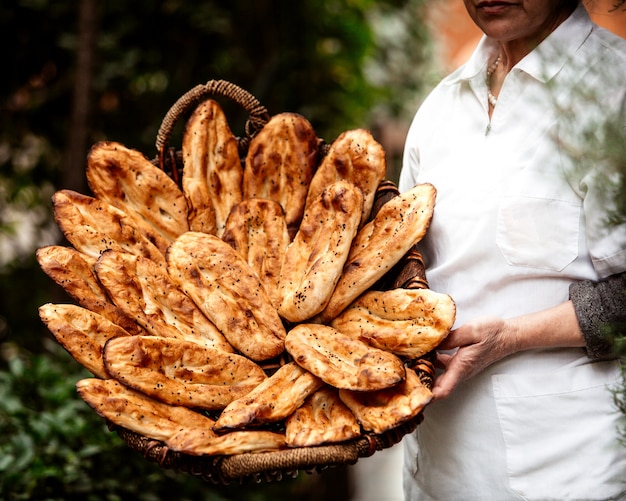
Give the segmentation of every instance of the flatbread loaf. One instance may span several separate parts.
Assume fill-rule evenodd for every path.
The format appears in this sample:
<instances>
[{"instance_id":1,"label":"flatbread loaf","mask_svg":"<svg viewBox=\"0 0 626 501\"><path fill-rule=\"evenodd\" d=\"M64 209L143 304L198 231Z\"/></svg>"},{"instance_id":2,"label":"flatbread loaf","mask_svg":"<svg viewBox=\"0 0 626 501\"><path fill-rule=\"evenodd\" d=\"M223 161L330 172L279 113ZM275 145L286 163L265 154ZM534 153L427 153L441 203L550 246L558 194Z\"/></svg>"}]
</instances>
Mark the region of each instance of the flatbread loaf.
<instances>
[{"instance_id":1,"label":"flatbread loaf","mask_svg":"<svg viewBox=\"0 0 626 501\"><path fill-rule=\"evenodd\" d=\"M134 336L112 339L106 343L103 353L104 364L109 374L124 384L158 400L174 405L212 410L221 410L233 400L243 397L267 378L263 369L245 357L201 346L196 343L175 339L170 339L153 336Z\"/></svg>"},{"instance_id":2,"label":"flatbread loaf","mask_svg":"<svg viewBox=\"0 0 626 501\"><path fill-rule=\"evenodd\" d=\"M59 190L52 197L55 221L69 242L79 251L95 259L99 257L100 253L107 249L119 250L143 256L161 265L165 266L165 258L161 251L141 233L133 219L124 212L101 200L69 190Z\"/></svg>"},{"instance_id":3,"label":"flatbread loaf","mask_svg":"<svg viewBox=\"0 0 626 501\"><path fill-rule=\"evenodd\" d=\"M372 392L360 392L345 390L340 390L339 395L341 399L352 412L365 430L379 434L396 427L416 417L432 399L432 393L420 380L414 370L406 368L406 379L401 383L391 388Z\"/></svg>"},{"instance_id":4,"label":"flatbread loaf","mask_svg":"<svg viewBox=\"0 0 626 501\"><path fill-rule=\"evenodd\" d=\"M39 308L39 314L40 318L57 340L73 358L94 375L103 379L110 378L103 364L102 349L107 341L115 337L127 337L130 333L98 314L76 305L68 304L58 304L46 303Z\"/></svg>"},{"instance_id":5,"label":"flatbread loaf","mask_svg":"<svg viewBox=\"0 0 626 501\"><path fill-rule=\"evenodd\" d=\"M353 184L347 181L338 181L325 188L315 200L307 207L299 229L293 241L287 248L282 266L279 284L280 304L278 311L282 317L292 322L301 322L312 317L322 311L328 302L339 279L350 250L351 243L358 229L363 198L360 190Z\"/></svg>"},{"instance_id":6,"label":"flatbread loaf","mask_svg":"<svg viewBox=\"0 0 626 501\"><path fill-rule=\"evenodd\" d=\"M239 155L237 139L232 133L223 110L216 101L209 99L198 105L189 119L184 134L182 143L183 169L182 187L189 204L189 224L191 230L221 236L228 216L232 208L242 200L243 169Z\"/></svg>"},{"instance_id":7,"label":"flatbread loaf","mask_svg":"<svg viewBox=\"0 0 626 501\"><path fill-rule=\"evenodd\" d=\"M95 259L70 247L52 245L39 248L36 252L36 257L42 270L68 293L80 306L99 314L118 325L132 335L145 334L146 332L133 318L127 315L110 301L106 292L98 280L94 271Z\"/></svg>"},{"instance_id":8,"label":"flatbread loaf","mask_svg":"<svg viewBox=\"0 0 626 501\"><path fill-rule=\"evenodd\" d=\"M382 206L375 218L360 229L352 243L351 250L339 281L328 304L319 317L320 322L327 323L339 315L348 305L385 275L426 233L433 215L436 193L433 185L426 183L417 185L410 190L395 197Z\"/></svg>"},{"instance_id":9,"label":"flatbread loaf","mask_svg":"<svg viewBox=\"0 0 626 501\"><path fill-rule=\"evenodd\" d=\"M277 309L280 303L280 296L278 286L283 259L290 240L283 211L280 205L276 202L269 200L254 198L244 200L233 208L227 220L225 229L222 239L237 251L257 275L264 287L273 306Z\"/></svg>"},{"instance_id":10,"label":"flatbread loaf","mask_svg":"<svg viewBox=\"0 0 626 501\"><path fill-rule=\"evenodd\" d=\"M244 198L264 198L278 202L284 210L290 238L295 235L303 215L305 201L309 187L317 162L320 141L308 120L299 114L285 112L273 116L252 139L246 156L243 183Z\"/></svg>"},{"instance_id":11,"label":"flatbread loaf","mask_svg":"<svg viewBox=\"0 0 626 501\"><path fill-rule=\"evenodd\" d=\"M118 426L156 440L166 442L183 428L203 428L210 430L214 423L210 418L184 407L165 404L125 386L113 379L103 380L91 378L78 381L76 385L78 393L83 400L94 409L97 414Z\"/></svg>"},{"instance_id":12,"label":"flatbread loaf","mask_svg":"<svg viewBox=\"0 0 626 501\"><path fill-rule=\"evenodd\" d=\"M277 422L286 418L302 405L306 398L322 386L323 382L295 363L291 362L279 368L276 372L245 396L232 402L224 409L215 423L214 430L218 432Z\"/></svg>"},{"instance_id":13,"label":"flatbread loaf","mask_svg":"<svg viewBox=\"0 0 626 501\"><path fill-rule=\"evenodd\" d=\"M387 291L370 291L363 294L329 324L342 333L363 341L372 346L409 358L417 358L434 349L447 335L454 324L456 313L455 303L449 295L436 292L429 289L395 289Z\"/></svg>"},{"instance_id":14,"label":"flatbread loaf","mask_svg":"<svg viewBox=\"0 0 626 501\"><path fill-rule=\"evenodd\" d=\"M86 173L89 186L97 198L123 211L130 216L143 234L164 254L169 243L182 233L189 230L187 219L187 203L183 194L171 177L154 165L141 153L116 142L107 142L103 141L95 144L89 152Z\"/></svg>"},{"instance_id":15,"label":"flatbread loaf","mask_svg":"<svg viewBox=\"0 0 626 501\"><path fill-rule=\"evenodd\" d=\"M76 385L80 397L99 415L111 423L127 430L164 443L168 448L193 455L223 455L276 450L284 446L284 435L266 431L256 431L231 433L223 437L217 436L212 430L214 423L212 419L185 407L166 404L153 399L141 393L126 387L113 379L103 380L93 378L80 380Z\"/></svg>"},{"instance_id":16,"label":"flatbread loaf","mask_svg":"<svg viewBox=\"0 0 626 501\"><path fill-rule=\"evenodd\" d=\"M195 428L191 429L183 429L168 441L169 448L182 453L199 456L212 456L235 455L247 453L273 452L286 448L285 435L278 432L259 430L249 430L235 431L222 435L217 435L213 431L202 428Z\"/></svg>"},{"instance_id":17,"label":"flatbread loaf","mask_svg":"<svg viewBox=\"0 0 626 501\"><path fill-rule=\"evenodd\" d=\"M159 267L149 260L143 257L117 251L108 250L102 253L95 266L97 277L115 304L129 316L133 318L147 331L156 336L181 339L197 343L203 346L227 352L234 352L233 348L219 330L204 314L198 307L174 282L163 267Z\"/></svg>"},{"instance_id":18,"label":"flatbread loaf","mask_svg":"<svg viewBox=\"0 0 626 501\"><path fill-rule=\"evenodd\" d=\"M306 202L307 206L329 185L339 180L346 180L352 182L363 192L363 204L361 212L360 225L368 221L373 204L377 188L386 176L386 157L384 149L373 137L370 132L364 129L354 129L341 133L330 146L328 152L321 162L311 181Z\"/></svg>"},{"instance_id":19,"label":"flatbread loaf","mask_svg":"<svg viewBox=\"0 0 626 501\"><path fill-rule=\"evenodd\" d=\"M285 340L285 348L298 364L328 384L336 388L364 391L373 391L391 387L404 379L405 369L401 360L391 353L369 346L363 342L341 333L329 326L318 324L299 324L289 331Z\"/></svg>"},{"instance_id":20,"label":"flatbread loaf","mask_svg":"<svg viewBox=\"0 0 626 501\"><path fill-rule=\"evenodd\" d=\"M324 386L308 397L302 406L295 410L293 414L286 419L286 443L291 447L305 447L346 441L361 435L361 428L354 415L340 399L335 388Z\"/></svg>"},{"instance_id":21,"label":"flatbread loaf","mask_svg":"<svg viewBox=\"0 0 626 501\"><path fill-rule=\"evenodd\" d=\"M284 349L285 329L279 316L272 304L259 279L251 268L235 250L216 236L197 232L189 232L180 236L170 247L167 254L168 273L173 280L196 304L223 334L233 347L249 358L256 361L266 360L278 356Z\"/></svg>"}]
</instances>

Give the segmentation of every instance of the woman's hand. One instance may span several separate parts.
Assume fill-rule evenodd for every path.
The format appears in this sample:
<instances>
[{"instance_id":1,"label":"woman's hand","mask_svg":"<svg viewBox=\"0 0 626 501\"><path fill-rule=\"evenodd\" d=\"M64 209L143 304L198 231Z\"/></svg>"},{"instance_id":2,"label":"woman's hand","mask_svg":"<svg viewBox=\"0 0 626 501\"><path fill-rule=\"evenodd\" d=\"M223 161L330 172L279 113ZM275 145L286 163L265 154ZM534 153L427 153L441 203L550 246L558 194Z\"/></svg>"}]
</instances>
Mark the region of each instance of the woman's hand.
<instances>
[{"instance_id":1,"label":"woman's hand","mask_svg":"<svg viewBox=\"0 0 626 501\"><path fill-rule=\"evenodd\" d=\"M451 332L437 349L442 350L457 350L453 353L437 353L437 361L446 371L436 379L432 392L435 399L444 398L448 396L456 386L460 382L474 376L493 363L518 350L517 337L515 330L510 328L505 320L493 317L479 319L465 324Z\"/></svg>"},{"instance_id":2,"label":"woman's hand","mask_svg":"<svg viewBox=\"0 0 626 501\"><path fill-rule=\"evenodd\" d=\"M436 378L433 390L434 399L446 398L459 383L479 373L494 362L522 350L546 347L584 347L584 341L571 300L544 311L506 320L495 317L485 317L468 322L449 333L445 340L437 348L437 363L446 370ZM452 353L440 353L447 350Z\"/></svg>"}]
</instances>

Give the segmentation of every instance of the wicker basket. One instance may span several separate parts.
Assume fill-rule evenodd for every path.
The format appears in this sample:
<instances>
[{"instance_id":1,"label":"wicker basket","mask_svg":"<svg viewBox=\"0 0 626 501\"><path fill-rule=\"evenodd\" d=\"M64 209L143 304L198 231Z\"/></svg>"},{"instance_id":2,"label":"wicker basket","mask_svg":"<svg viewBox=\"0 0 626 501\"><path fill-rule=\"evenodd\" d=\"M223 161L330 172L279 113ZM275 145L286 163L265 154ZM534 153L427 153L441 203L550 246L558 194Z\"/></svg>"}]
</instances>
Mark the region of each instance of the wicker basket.
<instances>
[{"instance_id":1,"label":"wicker basket","mask_svg":"<svg viewBox=\"0 0 626 501\"><path fill-rule=\"evenodd\" d=\"M369 457L376 452L397 444L405 435L414 431L423 418L421 414L384 434L367 434L343 443L259 453L247 453L230 456L194 456L171 450L163 443L109 423L109 428L120 436L130 448L140 453L148 460L158 463L162 468L179 470L200 477L209 482L225 485L235 482L270 482L297 476L300 471L318 472L329 467L356 463L359 458ZM250 140L266 124L270 117L269 113L254 96L232 83L221 80L212 80L203 85L198 85L179 98L164 117L156 139L157 154L152 161L181 185L182 157L181 151L169 145L176 124L187 116L204 100L217 97L227 98L243 108L248 114L243 137L238 138L240 157L245 157ZM414 247L374 288L381 290L396 288L428 288L421 254ZM424 384L431 388L434 369L429 354L417 360L405 361L408 366L414 368ZM376 213L385 202L398 194L398 189L392 181L383 181L377 191L372 214ZM320 145L320 158L326 154L330 145L322 141Z\"/></svg>"}]
</instances>

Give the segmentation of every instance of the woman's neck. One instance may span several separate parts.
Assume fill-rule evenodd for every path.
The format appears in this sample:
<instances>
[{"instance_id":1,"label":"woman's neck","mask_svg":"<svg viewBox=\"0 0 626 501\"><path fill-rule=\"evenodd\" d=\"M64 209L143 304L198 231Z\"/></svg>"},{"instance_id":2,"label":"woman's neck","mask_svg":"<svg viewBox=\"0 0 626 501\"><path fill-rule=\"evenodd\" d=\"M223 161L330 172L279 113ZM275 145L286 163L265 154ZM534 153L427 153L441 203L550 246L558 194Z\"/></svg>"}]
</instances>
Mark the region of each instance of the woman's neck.
<instances>
[{"instance_id":1,"label":"woman's neck","mask_svg":"<svg viewBox=\"0 0 626 501\"><path fill-rule=\"evenodd\" d=\"M547 23L543 27L540 31L529 37L518 38L510 40L502 39L497 41L499 48L499 53L501 60L501 67L507 73L520 61L531 52L563 22L570 16L577 6L573 4L573 8L562 11Z\"/></svg>"}]
</instances>

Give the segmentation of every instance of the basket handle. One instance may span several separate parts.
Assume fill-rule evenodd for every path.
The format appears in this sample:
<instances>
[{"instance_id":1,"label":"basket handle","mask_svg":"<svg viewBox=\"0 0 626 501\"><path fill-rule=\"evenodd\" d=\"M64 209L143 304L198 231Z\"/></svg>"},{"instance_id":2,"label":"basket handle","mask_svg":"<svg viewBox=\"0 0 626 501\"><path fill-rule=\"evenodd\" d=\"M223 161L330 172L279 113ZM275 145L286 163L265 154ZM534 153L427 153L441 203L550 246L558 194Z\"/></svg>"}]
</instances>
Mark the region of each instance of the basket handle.
<instances>
[{"instance_id":1,"label":"basket handle","mask_svg":"<svg viewBox=\"0 0 626 501\"><path fill-rule=\"evenodd\" d=\"M252 136L266 124L269 119L269 114L266 108L249 92L230 82L223 80L210 80L206 83L198 85L188 91L175 102L164 117L158 131L155 144L157 150L159 166L164 170L169 143L174 127L179 120L186 115L202 101L212 96L219 96L229 98L248 112L249 116L245 126L246 139L240 140L240 149Z\"/></svg>"},{"instance_id":2,"label":"basket handle","mask_svg":"<svg viewBox=\"0 0 626 501\"><path fill-rule=\"evenodd\" d=\"M400 288L411 289L428 289L429 285L426 276L424 261L417 243L407 253L394 268L391 274L395 279L390 283L383 287L389 289L396 289ZM371 216L372 220L382 207L387 202L400 194L398 187L393 181L385 180L380 183L377 189Z\"/></svg>"}]
</instances>

